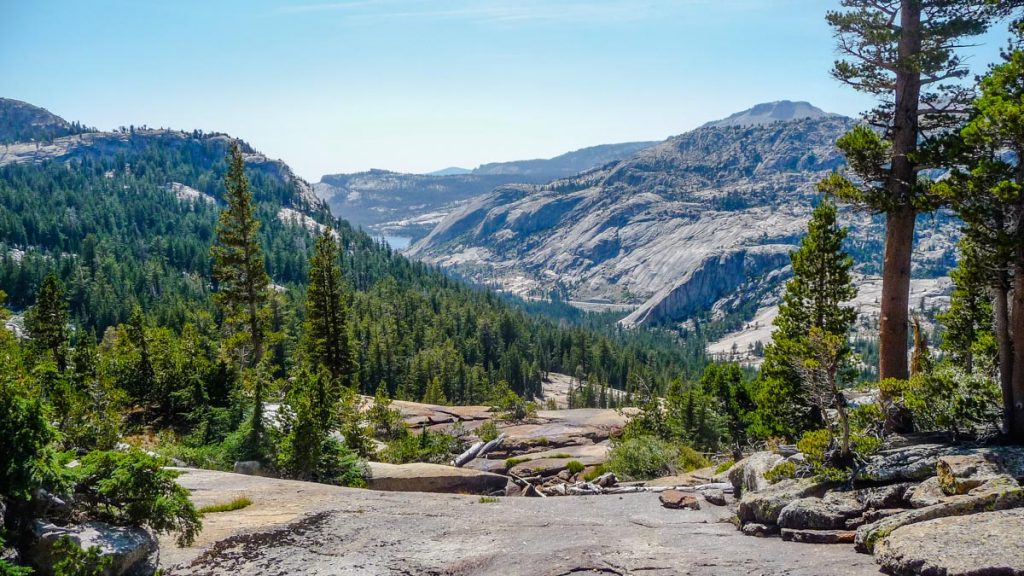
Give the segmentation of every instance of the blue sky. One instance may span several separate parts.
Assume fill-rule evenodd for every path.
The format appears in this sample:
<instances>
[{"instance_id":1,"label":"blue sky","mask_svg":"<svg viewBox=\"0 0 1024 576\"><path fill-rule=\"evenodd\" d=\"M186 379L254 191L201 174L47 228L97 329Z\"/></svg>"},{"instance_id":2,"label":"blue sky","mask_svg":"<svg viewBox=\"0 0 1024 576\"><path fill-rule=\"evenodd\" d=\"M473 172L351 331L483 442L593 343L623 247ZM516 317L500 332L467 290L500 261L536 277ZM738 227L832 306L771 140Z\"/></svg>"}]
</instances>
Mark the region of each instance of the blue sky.
<instances>
[{"instance_id":1,"label":"blue sky","mask_svg":"<svg viewBox=\"0 0 1024 576\"><path fill-rule=\"evenodd\" d=\"M323 174L381 168L417 172L489 162L551 156L592 144L665 138L760 102L783 99L806 100L826 110L853 115L871 106L871 101L836 83L827 75L835 55L824 13L838 3L832 0L346 0L335 2L267 0L176 1L116 0L0 0L0 95L35 103L67 118L105 129L131 124L227 132L245 139L270 156L282 158L313 182ZM978 69L994 59L1004 33L1001 25L971 60Z\"/></svg>"}]
</instances>

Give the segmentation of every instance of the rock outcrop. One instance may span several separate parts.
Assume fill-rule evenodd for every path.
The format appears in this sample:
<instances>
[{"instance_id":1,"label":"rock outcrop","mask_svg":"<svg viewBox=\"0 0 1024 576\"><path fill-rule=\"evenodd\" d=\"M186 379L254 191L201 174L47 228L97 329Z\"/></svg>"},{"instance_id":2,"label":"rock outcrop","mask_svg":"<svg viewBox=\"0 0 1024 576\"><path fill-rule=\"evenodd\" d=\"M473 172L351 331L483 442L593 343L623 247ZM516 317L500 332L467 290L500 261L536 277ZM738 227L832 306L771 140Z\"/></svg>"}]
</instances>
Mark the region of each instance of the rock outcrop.
<instances>
[{"instance_id":1,"label":"rock outcrop","mask_svg":"<svg viewBox=\"0 0 1024 576\"><path fill-rule=\"evenodd\" d=\"M965 576L993 575L1016 576L1024 575L1024 509L980 513L968 516L940 518L898 528L878 544L875 550L875 558L887 573L897 576L922 575Z\"/></svg>"},{"instance_id":2,"label":"rock outcrop","mask_svg":"<svg viewBox=\"0 0 1024 576\"><path fill-rule=\"evenodd\" d=\"M159 546L155 537L148 531L142 528L113 526L102 522L91 522L63 527L37 520L32 525L32 544L28 547L24 557L40 576L52 576L55 563L59 560L54 554L54 545L65 535L85 550L97 545L100 549L102 557L111 559L109 567L104 571L104 576L153 576L159 565Z\"/></svg>"}]
</instances>

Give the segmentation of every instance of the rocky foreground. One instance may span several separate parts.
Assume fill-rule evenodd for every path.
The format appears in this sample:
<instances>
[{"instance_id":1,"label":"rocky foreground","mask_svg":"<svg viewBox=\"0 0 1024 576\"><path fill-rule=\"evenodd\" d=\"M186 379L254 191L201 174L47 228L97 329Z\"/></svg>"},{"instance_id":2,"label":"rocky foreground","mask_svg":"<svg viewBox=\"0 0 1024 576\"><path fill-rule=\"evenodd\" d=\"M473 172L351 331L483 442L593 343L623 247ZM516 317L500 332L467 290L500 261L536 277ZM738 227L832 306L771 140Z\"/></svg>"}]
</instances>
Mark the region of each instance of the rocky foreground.
<instances>
[{"instance_id":1,"label":"rocky foreground","mask_svg":"<svg viewBox=\"0 0 1024 576\"><path fill-rule=\"evenodd\" d=\"M501 498L494 502L475 496L361 490L200 470L186 470L180 479L200 506L225 502L244 494L254 502L243 510L207 515L203 533L192 548L179 549L169 540L161 542L161 565L167 575L316 574L320 575L429 574L522 574L555 575L580 574L805 575L878 574L874 560L847 547L808 545L744 537L730 521L732 513L728 507L707 505L696 511L663 508L657 494L560 498Z\"/></svg>"}]
</instances>

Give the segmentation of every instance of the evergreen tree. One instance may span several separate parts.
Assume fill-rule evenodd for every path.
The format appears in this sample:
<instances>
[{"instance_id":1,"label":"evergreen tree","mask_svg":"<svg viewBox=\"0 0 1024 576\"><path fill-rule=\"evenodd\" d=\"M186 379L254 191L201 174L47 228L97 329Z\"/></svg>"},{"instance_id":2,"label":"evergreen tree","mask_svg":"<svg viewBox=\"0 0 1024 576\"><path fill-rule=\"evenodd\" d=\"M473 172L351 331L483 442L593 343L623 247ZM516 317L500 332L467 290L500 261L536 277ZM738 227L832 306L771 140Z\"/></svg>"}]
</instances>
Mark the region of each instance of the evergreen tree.
<instances>
[{"instance_id":1,"label":"evergreen tree","mask_svg":"<svg viewBox=\"0 0 1024 576\"><path fill-rule=\"evenodd\" d=\"M844 10L828 12L827 21L835 31L838 48L845 59L836 62L832 72L836 80L879 99L879 106L867 116L868 124L882 132L861 124L837 142L862 185L836 174L820 183L821 189L864 209L885 214L886 224L879 340L879 378L905 379L909 376L907 352L911 261L916 215L933 210L938 204L921 172L936 165L919 143L958 124L972 93L958 81L970 72L958 52L968 38L982 34L1008 3L987 0L841 0Z\"/></svg>"},{"instance_id":2,"label":"evergreen tree","mask_svg":"<svg viewBox=\"0 0 1024 576\"><path fill-rule=\"evenodd\" d=\"M50 273L43 280L38 290L35 305L29 309L25 317L25 328L35 347L42 352L48 354L62 373L67 368L67 352L69 312L63 285L54 273Z\"/></svg>"},{"instance_id":3,"label":"evergreen tree","mask_svg":"<svg viewBox=\"0 0 1024 576\"><path fill-rule=\"evenodd\" d=\"M991 272L993 327L998 345L999 369L1003 395L1005 424L1015 442L1024 443L1024 176L1019 159L1024 157L1024 70L1024 50L1011 50L1003 63L993 67L980 83L980 96L975 100L972 117L960 133L959 145L965 147L952 161L967 165L939 188L965 222L967 235L985 257L984 261ZM1005 151L1011 151L1015 158L1006 158Z\"/></svg>"},{"instance_id":4,"label":"evergreen tree","mask_svg":"<svg viewBox=\"0 0 1024 576\"><path fill-rule=\"evenodd\" d=\"M765 357L756 386L755 399L757 406L753 431L758 436L781 436L792 438L822 423L822 417L809 398L793 359L811 357L807 338L813 328L819 328L825 334L846 338L856 318L855 308L843 304L857 295L850 274L853 259L841 248L847 232L837 224L835 204L824 198L815 208L799 249L790 254L794 276L786 285L774 326L773 341L765 349ZM849 354L848 345L841 353Z\"/></svg>"},{"instance_id":5,"label":"evergreen tree","mask_svg":"<svg viewBox=\"0 0 1024 576\"><path fill-rule=\"evenodd\" d=\"M332 229L326 228L317 240L310 263L306 302L306 344L309 361L316 369L323 368L338 382L349 383L352 370L352 365L348 334L348 312L337 242Z\"/></svg>"},{"instance_id":6,"label":"evergreen tree","mask_svg":"<svg viewBox=\"0 0 1024 576\"><path fill-rule=\"evenodd\" d=\"M214 296L224 315L224 324L229 335L229 348L235 351L242 367L254 367L261 361L263 355L267 297L270 280L265 268L262 250L257 236L260 224L256 217L252 193L245 172L244 160L237 142L232 142L228 160L228 168L225 178L225 199L228 207L221 212L217 228L216 244L209 249L213 262L213 276L217 283L217 290Z\"/></svg>"},{"instance_id":7,"label":"evergreen tree","mask_svg":"<svg viewBox=\"0 0 1024 576\"><path fill-rule=\"evenodd\" d=\"M950 273L954 286L951 295L949 309L939 314L937 318L944 328L941 348L953 362L969 374L973 373L981 355L981 366L995 368L996 343L993 330L992 281L992 272L986 265L986 256L968 234L959 242L960 256L957 267Z\"/></svg>"}]
</instances>

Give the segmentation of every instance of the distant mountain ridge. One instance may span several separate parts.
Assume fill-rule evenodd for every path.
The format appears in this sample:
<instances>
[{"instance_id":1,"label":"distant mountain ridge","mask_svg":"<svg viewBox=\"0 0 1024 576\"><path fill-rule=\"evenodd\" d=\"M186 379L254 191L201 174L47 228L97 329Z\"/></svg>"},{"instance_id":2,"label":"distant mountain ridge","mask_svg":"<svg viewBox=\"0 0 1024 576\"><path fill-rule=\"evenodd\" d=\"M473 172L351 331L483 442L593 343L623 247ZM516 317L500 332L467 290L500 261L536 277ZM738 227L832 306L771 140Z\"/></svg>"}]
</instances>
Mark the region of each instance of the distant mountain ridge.
<instances>
[{"instance_id":1,"label":"distant mountain ridge","mask_svg":"<svg viewBox=\"0 0 1024 576\"><path fill-rule=\"evenodd\" d=\"M788 256L804 233L820 179L845 165L834 141L856 124L852 119L820 111L811 105L790 107L773 103L753 108L640 151L628 159L572 177L540 185L507 185L464 204L406 252L411 256L458 271L472 279L527 297L546 298L553 293L582 306L595 309L613 309L627 303L636 309L622 322L628 326L682 321L701 311L724 315L775 297L788 273ZM917 265L926 273L945 274L954 259L957 223L941 213L919 227ZM845 212L852 229L849 246L863 275L877 273L882 222L877 218ZM801 116L790 120L777 119L789 115Z\"/></svg>"},{"instance_id":2,"label":"distant mountain ridge","mask_svg":"<svg viewBox=\"0 0 1024 576\"><path fill-rule=\"evenodd\" d=\"M630 142L588 147L551 158L484 164L472 170L453 167L426 174L406 174L376 169L361 173L325 175L314 187L319 197L327 201L335 215L378 235L406 237L415 241L429 233L439 221L461 203L490 192L499 186L514 183L539 184L570 176L626 158L643 149L652 146L655 142Z\"/></svg>"},{"instance_id":3,"label":"distant mountain ridge","mask_svg":"<svg viewBox=\"0 0 1024 576\"><path fill-rule=\"evenodd\" d=\"M835 115L826 112L804 101L795 101L785 100L759 104L749 109L731 115L726 118L706 123L702 127L708 127L761 126L765 124L776 122L785 122L804 119L817 119Z\"/></svg>"},{"instance_id":4,"label":"distant mountain ridge","mask_svg":"<svg viewBox=\"0 0 1024 576\"><path fill-rule=\"evenodd\" d=\"M18 100L0 97L0 144L19 142L50 141L56 138L96 130L91 128L87 128L76 122L69 122L43 108Z\"/></svg>"}]
</instances>

